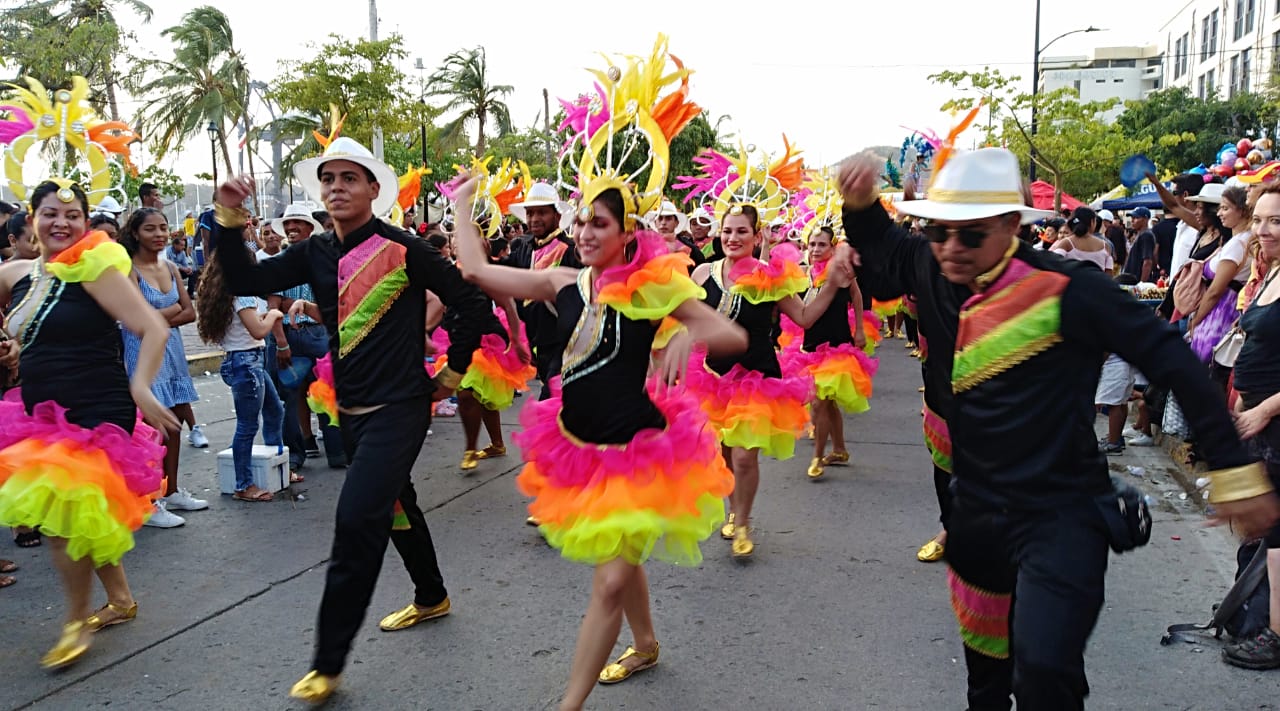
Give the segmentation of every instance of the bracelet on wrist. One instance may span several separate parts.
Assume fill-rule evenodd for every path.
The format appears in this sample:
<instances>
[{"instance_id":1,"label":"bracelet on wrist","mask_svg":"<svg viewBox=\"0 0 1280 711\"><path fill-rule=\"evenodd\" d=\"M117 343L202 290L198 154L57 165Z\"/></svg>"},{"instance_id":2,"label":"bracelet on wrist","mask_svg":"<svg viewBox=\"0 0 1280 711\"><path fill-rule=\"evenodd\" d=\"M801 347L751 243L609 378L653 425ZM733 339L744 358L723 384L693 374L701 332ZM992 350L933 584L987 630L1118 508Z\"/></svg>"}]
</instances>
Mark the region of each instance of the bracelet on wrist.
<instances>
[{"instance_id":1,"label":"bracelet on wrist","mask_svg":"<svg viewBox=\"0 0 1280 711\"><path fill-rule=\"evenodd\" d=\"M278 351L287 351L291 349L291 346L287 343L283 345L276 344L278 345L276 347Z\"/></svg>"}]
</instances>

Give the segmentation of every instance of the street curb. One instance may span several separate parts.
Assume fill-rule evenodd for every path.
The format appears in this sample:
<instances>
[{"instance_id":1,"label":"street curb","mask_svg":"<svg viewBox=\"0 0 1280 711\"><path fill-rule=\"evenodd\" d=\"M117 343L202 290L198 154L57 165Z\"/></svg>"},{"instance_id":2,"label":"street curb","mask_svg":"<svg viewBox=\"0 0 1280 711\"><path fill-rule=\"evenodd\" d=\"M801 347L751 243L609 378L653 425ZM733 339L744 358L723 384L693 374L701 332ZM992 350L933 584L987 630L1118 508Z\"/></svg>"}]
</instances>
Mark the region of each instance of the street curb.
<instances>
[{"instance_id":1,"label":"street curb","mask_svg":"<svg viewBox=\"0 0 1280 711\"><path fill-rule=\"evenodd\" d=\"M189 374L194 377L218 371L224 358L224 354L221 350L187 355L187 362Z\"/></svg>"},{"instance_id":2,"label":"street curb","mask_svg":"<svg viewBox=\"0 0 1280 711\"><path fill-rule=\"evenodd\" d=\"M1166 436L1161 432L1155 436L1156 443L1168 454L1173 465L1169 471L1174 478L1187 494L1189 498L1202 507L1207 505L1203 492L1196 487L1196 480L1208 471L1207 465L1202 462L1191 463L1191 445L1173 436Z\"/></svg>"}]
</instances>

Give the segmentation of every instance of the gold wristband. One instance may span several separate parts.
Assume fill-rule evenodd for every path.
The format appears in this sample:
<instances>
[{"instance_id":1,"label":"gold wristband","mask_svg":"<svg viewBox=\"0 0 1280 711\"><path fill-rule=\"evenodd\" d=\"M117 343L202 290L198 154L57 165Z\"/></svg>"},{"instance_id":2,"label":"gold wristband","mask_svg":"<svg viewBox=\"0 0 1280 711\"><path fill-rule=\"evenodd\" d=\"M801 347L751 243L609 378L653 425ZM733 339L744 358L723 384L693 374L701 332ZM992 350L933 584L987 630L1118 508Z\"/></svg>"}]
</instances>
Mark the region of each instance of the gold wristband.
<instances>
[{"instance_id":1,"label":"gold wristband","mask_svg":"<svg viewBox=\"0 0 1280 711\"><path fill-rule=\"evenodd\" d=\"M247 224L250 214L248 210L242 207L228 207L221 204L215 204L214 209L214 217L216 222L221 226L228 229L235 229L244 227Z\"/></svg>"},{"instance_id":2,"label":"gold wristband","mask_svg":"<svg viewBox=\"0 0 1280 711\"><path fill-rule=\"evenodd\" d=\"M435 381L440 385L450 390L456 390L462 379L462 374L456 372L446 365L439 371L435 377Z\"/></svg>"},{"instance_id":3,"label":"gold wristband","mask_svg":"<svg viewBox=\"0 0 1280 711\"><path fill-rule=\"evenodd\" d=\"M1274 490L1261 463L1254 463L1249 465L1208 472L1211 480L1209 495L1209 503L1225 503L1243 500L1263 495Z\"/></svg>"}]
</instances>

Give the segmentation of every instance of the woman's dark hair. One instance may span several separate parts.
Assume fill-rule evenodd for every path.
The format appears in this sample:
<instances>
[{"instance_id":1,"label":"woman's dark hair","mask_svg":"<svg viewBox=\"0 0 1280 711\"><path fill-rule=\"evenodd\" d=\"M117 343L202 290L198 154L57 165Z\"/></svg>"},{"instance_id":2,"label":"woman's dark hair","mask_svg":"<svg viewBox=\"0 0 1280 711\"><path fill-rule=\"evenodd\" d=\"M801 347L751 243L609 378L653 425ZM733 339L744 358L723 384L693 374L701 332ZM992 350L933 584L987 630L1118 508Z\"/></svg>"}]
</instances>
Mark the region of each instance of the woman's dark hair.
<instances>
[{"instance_id":1,"label":"woman's dark hair","mask_svg":"<svg viewBox=\"0 0 1280 711\"><path fill-rule=\"evenodd\" d=\"M62 188L59 184L52 181L43 181L32 192L29 205L33 213L44 200L49 195L58 193ZM72 184L70 188L86 216L90 213L87 195L79 185Z\"/></svg>"},{"instance_id":2,"label":"woman's dark hair","mask_svg":"<svg viewBox=\"0 0 1280 711\"><path fill-rule=\"evenodd\" d=\"M109 224L115 227L118 233L121 227L120 226L117 220L109 214L100 213L90 218L89 227L91 230L99 227L105 224Z\"/></svg>"},{"instance_id":3,"label":"woman's dark hair","mask_svg":"<svg viewBox=\"0 0 1280 711\"><path fill-rule=\"evenodd\" d=\"M758 231L761 227L758 210L754 205L746 204L736 204L732 207L737 208L737 213L731 208L728 214L740 214L748 216L752 224L754 229Z\"/></svg>"},{"instance_id":4,"label":"woman's dark hair","mask_svg":"<svg viewBox=\"0 0 1280 711\"><path fill-rule=\"evenodd\" d=\"M1066 221L1061 218L1055 218L1057 217L1048 219L1045 223L1045 226L1055 229L1060 229L1066 225Z\"/></svg>"},{"instance_id":5,"label":"woman's dark hair","mask_svg":"<svg viewBox=\"0 0 1280 711\"><path fill-rule=\"evenodd\" d=\"M1215 208L1212 203L1202 202L1199 203L1202 226L1200 233L1201 237L1207 233L1216 234L1220 240L1225 240L1230 239L1232 235L1222 222Z\"/></svg>"},{"instance_id":6,"label":"woman's dark hair","mask_svg":"<svg viewBox=\"0 0 1280 711\"><path fill-rule=\"evenodd\" d=\"M1223 201L1229 203L1243 214L1246 225L1252 216L1252 211L1248 203L1248 193L1246 189L1238 186L1232 186L1225 189L1222 194Z\"/></svg>"},{"instance_id":7,"label":"woman's dark hair","mask_svg":"<svg viewBox=\"0 0 1280 711\"><path fill-rule=\"evenodd\" d=\"M196 310L198 335L207 343L220 343L224 338L232 320L236 315L234 304L235 296L230 293L225 284L223 266L219 251L215 251L202 270L197 288L195 306ZM250 259L256 261L252 251L245 247L246 251L250 251Z\"/></svg>"},{"instance_id":8,"label":"woman's dark hair","mask_svg":"<svg viewBox=\"0 0 1280 711\"><path fill-rule=\"evenodd\" d=\"M1096 213L1090 208L1086 206L1080 206L1075 208L1067 224L1073 235L1081 237L1092 233L1094 225L1097 219Z\"/></svg>"},{"instance_id":9,"label":"woman's dark hair","mask_svg":"<svg viewBox=\"0 0 1280 711\"><path fill-rule=\"evenodd\" d=\"M621 225L625 225L626 208L624 202L621 192L616 188L612 188L602 192L594 201L603 203L606 209L617 221Z\"/></svg>"},{"instance_id":10,"label":"woman's dark hair","mask_svg":"<svg viewBox=\"0 0 1280 711\"><path fill-rule=\"evenodd\" d=\"M436 233L427 237L427 242L438 250L443 250L448 244L448 239L444 234Z\"/></svg>"},{"instance_id":11,"label":"woman's dark hair","mask_svg":"<svg viewBox=\"0 0 1280 711\"><path fill-rule=\"evenodd\" d=\"M4 228L6 237L15 237L22 234L27 227L28 212L20 211L11 216L5 223Z\"/></svg>"},{"instance_id":12,"label":"woman's dark hair","mask_svg":"<svg viewBox=\"0 0 1280 711\"><path fill-rule=\"evenodd\" d=\"M145 220L154 215L159 215L164 219L164 215L159 209L142 207L136 210L130 214L119 234L119 243L124 246L130 255L136 254L139 246L137 234Z\"/></svg>"},{"instance_id":13,"label":"woman's dark hair","mask_svg":"<svg viewBox=\"0 0 1280 711\"><path fill-rule=\"evenodd\" d=\"M505 237L496 237L490 241L490 258L497 258L502 252L508 248L509 244L509 240Z\"/></svg>"},{"instance_id":14,"label":"woman's dark hair","mask_svg":"<svg viewBox=\"0 0 1280 711\"><path fill-rule=\"evenodd\" d=\"M830 242L834 245L835 239L835 235L833 229L828 226L824 225L819 227L817 231L818 232L825 234L828 236Z\"/></svg>"}]
</instances>

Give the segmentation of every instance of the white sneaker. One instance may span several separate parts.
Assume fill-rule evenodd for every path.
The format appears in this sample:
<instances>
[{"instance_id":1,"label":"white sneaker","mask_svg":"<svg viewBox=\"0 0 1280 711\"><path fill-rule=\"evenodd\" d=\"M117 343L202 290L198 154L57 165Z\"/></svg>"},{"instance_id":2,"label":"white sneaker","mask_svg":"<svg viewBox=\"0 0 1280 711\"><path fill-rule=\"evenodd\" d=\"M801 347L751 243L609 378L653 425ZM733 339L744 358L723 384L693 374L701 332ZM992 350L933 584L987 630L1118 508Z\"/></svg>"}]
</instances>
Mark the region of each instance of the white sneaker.
<instances>
[{"instance_id":1,"label":"white sneaker","mask_svg":"<svg viewBox=\"0 0 1280 711\"><path fill-rule=\"evenodd\" d=\"M168 511L165 504L164 499L159 499L154 502L154 511L144 524L146 526L162 528L172 528L179 527L185 524L185 519Z\"/></svg>"},{"instance_id":2,"label":"white sneaker","mask_svg":"<svg viewBox=\"0 0 1280 711\"><path fill-rule=\"evenodd\" d=\"M196 448L207 448L209 445L209 441L202 431L202 425L194 425L191 430L188 437L190 445Z\"/></svg>"},{"instance_id":3,"label":"white sneaker","mask_svg":"<svg viewBox=\"0 0 1280 711\"><path fill-rule=\"evenodd\" d=\"M1135 438L1141 436L1143 433L1131 425L1128 425L1122 432L1122 437L1127 439L1128 438Z\"/></svg>"},{"instance_id":4,"label":"white sneaker","mask_svg":"<svg viewBox=\"0 0 1280 711\"><path fill-rule=\"evenodd\" d=\"M183 488L179 488L175 493L163 498L167 509L171 509L181 511L194 511L203 510L208 508L208 501L199 499L191 495L189 491Z\"/></svg>"},{"instance_id":5,"label":"white sneaker","mask_svg":"<svg viewBox=\"0 0 1280 711\"><path fill-rule=\"evenodd\" d=\"M1137 435L1126 439L1128 446L1147 447L1154 445L1154 440L1152 436L1141 433Z\"/></svg>"}]
</instances>

